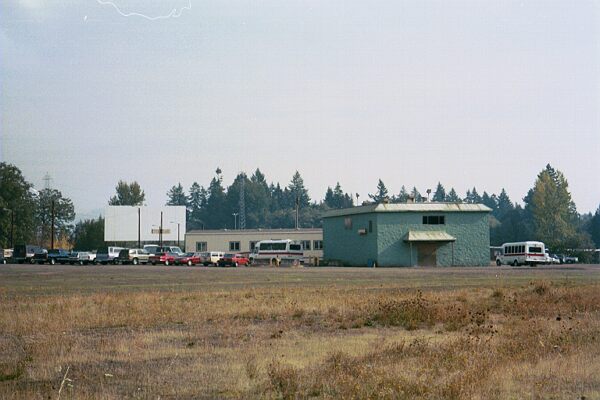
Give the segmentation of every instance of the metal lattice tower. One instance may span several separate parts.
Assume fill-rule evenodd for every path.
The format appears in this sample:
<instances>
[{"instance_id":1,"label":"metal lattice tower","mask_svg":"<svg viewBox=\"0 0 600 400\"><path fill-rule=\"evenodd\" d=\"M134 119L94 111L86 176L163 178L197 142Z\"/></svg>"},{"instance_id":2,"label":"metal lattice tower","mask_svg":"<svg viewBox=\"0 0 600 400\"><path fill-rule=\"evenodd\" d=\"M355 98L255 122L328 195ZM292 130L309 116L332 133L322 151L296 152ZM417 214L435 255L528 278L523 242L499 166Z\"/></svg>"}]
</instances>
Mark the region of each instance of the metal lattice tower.
<instances>
[{"instance_id":1,"label":"metal lattice tower","mask_svg":"<svg viewBox=\"0 0 600 400\"><path fill-rule=\"evenodd\" d=\"M246 228L246 224L245 201L245 179L246 179L245 175L242 175L242 178L240 186L239 207L239 229L244 229Z\"/></svg>"},{"instance_id":2,"label":"metal lattice tower","mask_svg":"<svg viewBox=\"0 0 600 400\"><path fill-rule=\"evenodd\" d=\"M45 189L50 189L50 183L52 180L51 175L50 177L49 173L46 173L43 179L43 180L45 183Z\"/></svg>"}]
</instances>

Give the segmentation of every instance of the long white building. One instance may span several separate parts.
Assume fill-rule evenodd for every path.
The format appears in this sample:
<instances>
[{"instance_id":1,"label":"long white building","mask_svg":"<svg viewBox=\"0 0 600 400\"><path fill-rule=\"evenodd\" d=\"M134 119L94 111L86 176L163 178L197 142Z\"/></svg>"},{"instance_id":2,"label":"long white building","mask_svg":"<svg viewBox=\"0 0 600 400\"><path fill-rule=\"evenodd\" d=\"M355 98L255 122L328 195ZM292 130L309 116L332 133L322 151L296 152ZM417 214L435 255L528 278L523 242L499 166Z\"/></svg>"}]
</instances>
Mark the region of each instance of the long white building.
<instances>
[{"instance_id":1,"label":"long white building","mask_svg":"<svg viewBox=\"0 0 600 400\"><path fill-rule=\"evenodd\" d=\"M185 238L185 248L187 252L193 252L216 251L248 253L252 251L256 243L262 240L270 240L285 239L296 240L302 243L305 257L322 259L323 255L323 230L320 228L304 228L302 229L272 229L218 230L194 230L186 233Z\"/></svg>"}]
</instances>

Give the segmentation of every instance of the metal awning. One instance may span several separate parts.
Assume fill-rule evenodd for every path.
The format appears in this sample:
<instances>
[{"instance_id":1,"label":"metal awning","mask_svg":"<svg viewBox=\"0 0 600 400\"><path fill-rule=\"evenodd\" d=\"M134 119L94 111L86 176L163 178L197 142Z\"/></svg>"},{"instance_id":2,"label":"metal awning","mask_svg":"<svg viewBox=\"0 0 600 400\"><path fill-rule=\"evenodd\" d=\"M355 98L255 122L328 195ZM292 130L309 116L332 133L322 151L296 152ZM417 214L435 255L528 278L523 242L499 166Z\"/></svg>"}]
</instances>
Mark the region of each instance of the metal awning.
<instances>
[{"instance_id":1,"label":"metal awning","mask_svg":"<svg viewBox=\"0 0 600 400\"><path fill-rule=\"evenodd\" d=\"M457 239L444 231L409 231L404 240L406 242L453 242Z\"/></svg>"}]
</instances>

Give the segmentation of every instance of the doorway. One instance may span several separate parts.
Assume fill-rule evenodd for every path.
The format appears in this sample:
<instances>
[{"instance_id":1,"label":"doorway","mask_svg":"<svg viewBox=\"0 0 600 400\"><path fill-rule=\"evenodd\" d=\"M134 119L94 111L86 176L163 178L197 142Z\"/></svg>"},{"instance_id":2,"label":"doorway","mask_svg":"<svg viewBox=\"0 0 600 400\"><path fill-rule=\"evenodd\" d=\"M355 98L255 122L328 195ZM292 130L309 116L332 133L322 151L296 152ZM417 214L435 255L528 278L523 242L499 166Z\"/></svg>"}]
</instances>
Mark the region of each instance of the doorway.
<instances>
[{"instance_id":1,"label":"doorway","mask_svg":"<svg viewBox=\"0 0 600 400\"><path fill-rule=\"evenodd\" d=\"M419 243L417 247L417 266L437 266L437 254L438 243Z\"/></svg>"}]
</instances>

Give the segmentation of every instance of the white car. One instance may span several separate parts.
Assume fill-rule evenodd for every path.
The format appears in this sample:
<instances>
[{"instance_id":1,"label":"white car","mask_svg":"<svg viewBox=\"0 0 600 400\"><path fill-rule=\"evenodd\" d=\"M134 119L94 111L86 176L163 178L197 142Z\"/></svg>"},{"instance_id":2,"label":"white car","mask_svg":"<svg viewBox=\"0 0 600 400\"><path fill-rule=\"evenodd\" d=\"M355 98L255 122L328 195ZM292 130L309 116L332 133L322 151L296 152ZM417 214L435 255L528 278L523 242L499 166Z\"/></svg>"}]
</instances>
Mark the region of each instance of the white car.
<instances>
[{"instance_id":1,"label":"white car","mask_svg":"<svg viewBox=\"0 0 600 400\"><path fill-rule=\"evenodd\" d=\"M555 255L546 253L545 256L545 264L560 264L560 261Z\"/></svg>"},{"instance_id":2,"label":"white car","mask_svg":"<svg viewBox=\"0 0 600 400\"><path fill-rule=\"evenodd\" d=\"M200 262L205 266L207 266L212 265L217 266L220 259L224 257L224 252L202 252L200 258Z\"/></svg>"}]
</instances>

